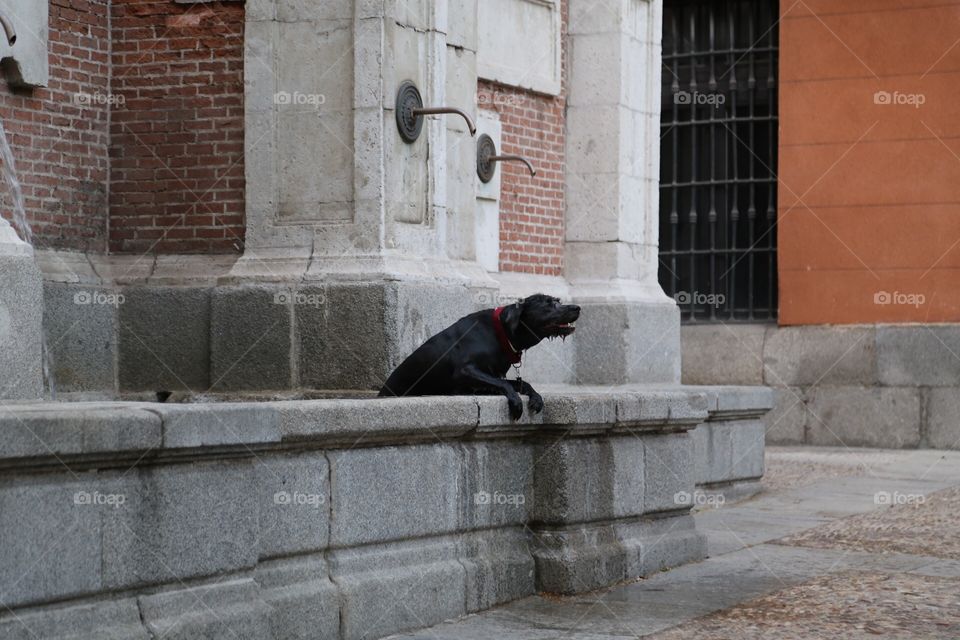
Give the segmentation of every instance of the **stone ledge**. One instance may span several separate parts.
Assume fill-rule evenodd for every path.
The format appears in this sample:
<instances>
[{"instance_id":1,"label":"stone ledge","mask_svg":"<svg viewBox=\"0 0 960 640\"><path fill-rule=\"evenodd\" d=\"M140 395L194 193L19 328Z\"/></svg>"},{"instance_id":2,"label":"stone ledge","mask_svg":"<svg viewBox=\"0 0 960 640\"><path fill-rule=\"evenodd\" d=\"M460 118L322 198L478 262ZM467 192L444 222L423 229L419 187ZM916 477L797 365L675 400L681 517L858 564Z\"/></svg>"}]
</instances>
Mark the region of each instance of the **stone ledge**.
<instances>
[{"instance_id":1,"label":"stone ledge","mask_svg":"<svg viewBox=\"0 0 960 640\"><path fill-rule=\"evenodd\" d=\"M541 414L533 414L527 409L519 421L510 421L505 398L490 396L299 400L254 402L152 403L122 401L9 404L0 411L0 469L10 461L28 459L40 464L101 459L108 454L133 455L148 452L157 457L169 453L199 458L231 451L249 454L260 449L317 446L332 448L393 444L467 437L556 437L557 431L575 437L607 433L690 429L708 418L708 410L727 390L702 393L696 388L677 387L670 389L631 386L603 388L561 388L544 392L545 408Z\"/></svg>"}]
</instances>

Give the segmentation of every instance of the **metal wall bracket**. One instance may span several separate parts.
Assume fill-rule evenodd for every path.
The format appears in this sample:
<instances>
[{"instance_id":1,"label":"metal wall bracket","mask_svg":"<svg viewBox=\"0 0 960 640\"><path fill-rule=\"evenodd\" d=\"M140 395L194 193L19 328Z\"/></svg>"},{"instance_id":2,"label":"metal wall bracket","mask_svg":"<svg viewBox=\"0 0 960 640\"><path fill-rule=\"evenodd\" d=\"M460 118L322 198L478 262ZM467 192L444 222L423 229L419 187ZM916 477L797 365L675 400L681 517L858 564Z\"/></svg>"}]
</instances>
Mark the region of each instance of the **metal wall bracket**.
<instances>
[{"instance_id":1,"label":"metal wall bracket","mask_svg":"<svg viewBox=\"0 0 960 640\"><path fill-rule=\"evenodd\" d=\"M399 87L395 102L395 115L400 136L407 143L412 143L416 141L421 133L424 115L452 114L459 115L466 121L471 137L476 134L476 128L470 117L460 109L452 107L423 107L421 94L412 81L404 81Z\"/></svg>"},{"instance_id":2,"label":"metal wall bracket","mask_svg":"<svg viewBox=\"0 0 960 640\"><path fill-rule=\"evenodd\" d=\"M524 157L517 155L498 155L496 147L494 142L490 136L486 134L482 134L478 139L477 148L477 172L478 176L483 183L487 183L491 181L494 175L496 168L496 163L502 161L515 161L525 163L532 177L536 175L536 171L530 162Z\"/></svg>"}]
</instances>

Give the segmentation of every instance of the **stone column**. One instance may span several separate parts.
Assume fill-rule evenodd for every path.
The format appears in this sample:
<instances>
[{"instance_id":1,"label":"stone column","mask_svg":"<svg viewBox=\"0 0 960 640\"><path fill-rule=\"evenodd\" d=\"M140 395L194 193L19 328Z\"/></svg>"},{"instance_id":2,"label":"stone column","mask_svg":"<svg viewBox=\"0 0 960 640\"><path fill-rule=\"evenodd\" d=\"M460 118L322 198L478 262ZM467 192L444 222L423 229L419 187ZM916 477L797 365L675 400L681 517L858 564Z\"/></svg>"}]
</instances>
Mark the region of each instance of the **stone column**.
<instances>
[{"instance_id":1,"label":"stone column","mask_svg":"<svg viewBox=\"0 0 960 640\"><path fill-rule=\"evenodd\" d=\"M407 144L398 133L394 111L396 92L405 80L417 84L425 106L457 106L476 120L476 0L308 0L296 3L250 0L247 6L246 49L246 135L247 233L245 254L222 284L249 286L253 281L268 284L296 290L280 301L289 306L293 386L339 388L377 388L400 359L434 333L469 312L496 287L470 250L475 202L475 142L458 116L426 116L419 139Z\"/></svg>"},{"instance_id":2,"label":"stone column","mask_svg":"<svg viewBox=\"0 0 960 640\"><path fill-rule=\"evenodd\" d=\"M19 238L13 228L4 219L0 218L0 371L4 372L0 386L0 404L9 399L37 399L43 395L42 368L42 288L41 273L35 263L33 248Z\"/></svg>"},{"instance_id":3,"label":"stone column","mask_svg":"<svg viewBox=\"0 0 960 640\"><path fill-rule=\"evenodd\" d=\"M577 381L588 384L616 384L634 382L680 382L680 345L679 312L673 300L667 297L658 283L658 207L662 5L660 0L601 0L569 0L569 40L570 70L567 119L566 212L566 272L573 296L585 309L577 330Z\"/></svg>"}]
</instances>

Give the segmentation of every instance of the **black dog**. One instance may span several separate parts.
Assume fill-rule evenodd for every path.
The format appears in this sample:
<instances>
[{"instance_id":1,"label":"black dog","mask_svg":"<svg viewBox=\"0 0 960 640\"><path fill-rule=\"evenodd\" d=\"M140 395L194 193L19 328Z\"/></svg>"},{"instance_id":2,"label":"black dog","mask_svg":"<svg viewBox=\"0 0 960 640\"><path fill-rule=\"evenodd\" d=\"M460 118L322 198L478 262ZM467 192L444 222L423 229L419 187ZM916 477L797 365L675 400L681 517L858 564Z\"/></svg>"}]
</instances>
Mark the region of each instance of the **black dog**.
<instances>
[{"instance_id":1,"label":"black dog","mask_svg":"<svg viewBox=\"0 0 960 640\"><path fill-rule=\"evenodd\" d=\"M525 381L504 379L510 366L520 362L522 353L545 338L565 337L574 332L573 322L580 316L580 306L562 305L558 299L542 294L535 294L514 304L469 314L429 339L402 362L390 376L378 396L409 396L475 394L505 394L513 420L522 416L521 393L529 397L531 410L538 414L543 408L543 398Z\"/></svg>"}]
</instances>

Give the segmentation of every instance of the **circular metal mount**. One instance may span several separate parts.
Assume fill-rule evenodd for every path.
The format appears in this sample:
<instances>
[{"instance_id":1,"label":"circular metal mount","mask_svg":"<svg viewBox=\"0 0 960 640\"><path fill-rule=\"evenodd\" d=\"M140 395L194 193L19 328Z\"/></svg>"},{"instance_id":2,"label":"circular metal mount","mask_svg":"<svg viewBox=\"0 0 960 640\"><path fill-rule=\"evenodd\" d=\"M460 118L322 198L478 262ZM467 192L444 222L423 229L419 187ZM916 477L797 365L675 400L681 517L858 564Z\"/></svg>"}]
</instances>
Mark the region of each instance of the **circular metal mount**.
<instances>
[{"instance_id":1,"label":"circular metal mount","mask_svg":"<svg viewBox=\"0 0 960 640\"><path fill-rule=\"evenodd\" d=\"M422 99L419 91L412 81L404 81L400 86L397 93L395 103L395 113L399 134L406 143L413 143L419 137L423 124L423 116L416 115L412 112L423 107Z\"/></svg>"},{"instance_id":2,"label":"circular metal mount","mask_svg":"<svg viewBox=\"0 0 960 640\"><path fill-rule=\"evenodd\" d=\"M497 154L495 143L489 135L485 134L481 134L478 139L477 144L477 175L483 183L487 183L491 181L494 175L496 168L496 162L489 159Z\"/></svg>"}]
</instances>

